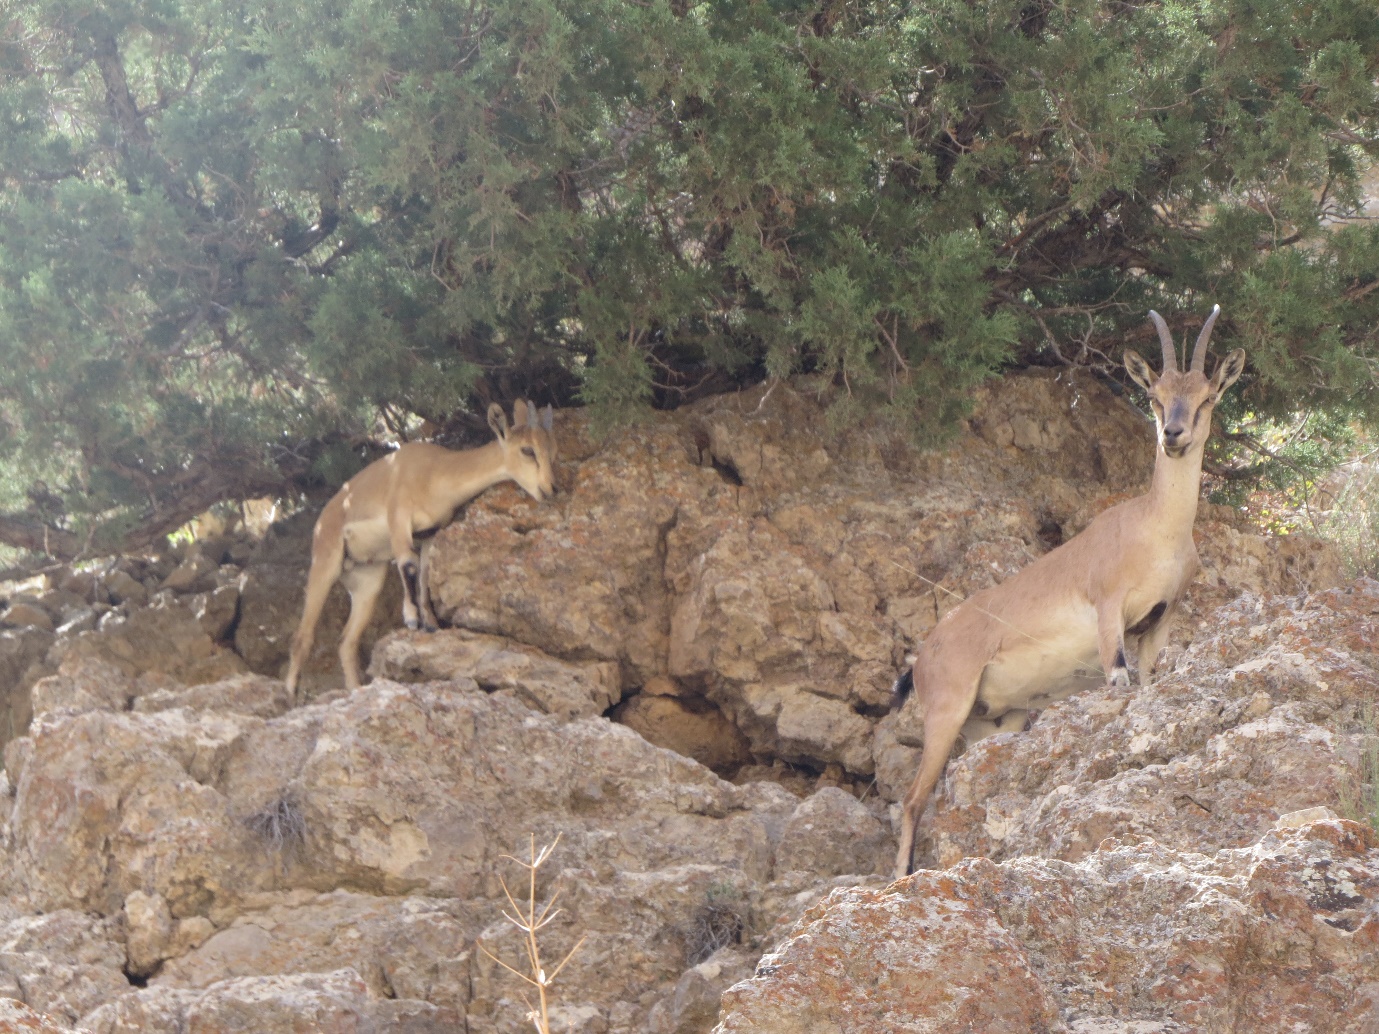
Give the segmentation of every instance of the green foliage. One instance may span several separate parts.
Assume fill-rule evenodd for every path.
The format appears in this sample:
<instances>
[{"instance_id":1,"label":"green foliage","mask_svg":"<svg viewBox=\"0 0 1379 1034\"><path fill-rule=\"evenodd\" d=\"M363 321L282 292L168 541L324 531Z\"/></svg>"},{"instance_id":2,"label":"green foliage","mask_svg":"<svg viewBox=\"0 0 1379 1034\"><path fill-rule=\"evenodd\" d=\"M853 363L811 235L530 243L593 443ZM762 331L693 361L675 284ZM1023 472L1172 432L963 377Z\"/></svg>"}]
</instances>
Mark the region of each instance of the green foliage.
<instances>
[{"instance_id":1,"label":"green foliage","mask_svg":"<svg viewBox=\"0 0 1379 1034\"><path fill-rule=\"evenodd\" d=\"M1156 306L1182 331L1220 302L1219 347L1247 346L1252 366L1226 417L1379 419L1374 379L1379 308L1379 226L1354 219L1379 142L1379 12L1369 0L1124 2L744 0L534 0L386 3L375 0L106 0L21 0L0 31L0 456L6 476L46 491L0 539L33 546L40 525L55 552L85 549L82 527L156 535L219 498L308 484L364 440L379 414L447 415L518 396L591 404L605 423L735 383L808 372L830 387L835 422L872 414L935 441L962 415L972 386L1006 365L1075 363L1115 371L1121 347L1155 348L1144 310Z\"/></svg>"}]
</instances>

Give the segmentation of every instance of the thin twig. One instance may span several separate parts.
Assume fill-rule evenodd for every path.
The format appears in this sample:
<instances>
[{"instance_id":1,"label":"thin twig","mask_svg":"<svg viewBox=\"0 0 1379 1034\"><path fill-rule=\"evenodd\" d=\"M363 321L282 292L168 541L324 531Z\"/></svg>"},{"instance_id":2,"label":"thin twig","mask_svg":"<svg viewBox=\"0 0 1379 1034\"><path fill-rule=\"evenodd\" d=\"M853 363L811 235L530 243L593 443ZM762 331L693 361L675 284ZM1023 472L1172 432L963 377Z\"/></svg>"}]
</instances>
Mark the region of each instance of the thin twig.
<instances>
[{"instance_id":1,"label":"thin twig","mask_svg":"<svg viewBox=\"0 0 1379 1034\"><path fill-rule=\"evenodd\" d=\"M528 862L508 855L501 856L528 870L528 893L525 907L518 903L503 877L499 877L500 885L512 911L503 910L501 915L525 935L524 943L529 973L525 973L510 965L488 950L480 940L475 944L484 955L537 991L537 1001L534 1005L523 995L523 1001L528 1009L528 1018L540 1034L550 1034L548 989L585 941L586 937L581 937L551 973L546 973L541 962L537 932L552 922L564 910L553 907L560 894L557 890L537 911L536 872L551 856L560 839L559 834L551 844L536 849L534 834L531 838Z\"/></svg>"}]
</instances>

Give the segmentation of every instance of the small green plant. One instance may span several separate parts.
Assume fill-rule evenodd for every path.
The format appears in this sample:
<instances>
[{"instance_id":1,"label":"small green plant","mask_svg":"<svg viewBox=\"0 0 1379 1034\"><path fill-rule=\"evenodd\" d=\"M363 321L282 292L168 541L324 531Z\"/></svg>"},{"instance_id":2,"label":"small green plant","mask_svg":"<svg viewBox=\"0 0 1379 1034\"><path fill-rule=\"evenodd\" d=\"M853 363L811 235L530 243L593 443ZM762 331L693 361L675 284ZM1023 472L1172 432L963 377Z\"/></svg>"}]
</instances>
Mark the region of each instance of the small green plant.
<instances>
[{"instance_id":1,"label":"small green plant","mask_svg":"<svg viewBox=\"0 0 1379 1034\"><path fill-rule=\"evenodd\" d=\"M523 934L528 972L523 972L500 959L486 948L480 940L475 944L483 954L536 990L537 999L534 1003L523 993L523 1001L528 1010L526 1019L532 1023L539 1034L551 1034L549 1015L549 990L559 974L585 941L582 936L549 975L542 965L537 934L557 917L562 910L553 908L560 893L554 891L548 901L538 909L536 889L537 872L550 857L560 840L559 834L552 843L538 850L532 835L528 862L510 856L502 856L526 869L528 876L528 892L525 904L518 904L503 877L498 877L512 912L504 911L503 916Z\"/></svg>"},{"instance_id":2,"label":"small green plant","mask_svg":"<svg viewBox=\"0 0 1379 1034\"><path fill-rule=\"evenodd\" d=\"M1366 823L1379 831L1379 712L1374 701L1368 699L1361 707L1359 719L1361 742L1359 764L1352 783L1341 785L1339 807L1343 817Z\"/></svg>"}]
</instances>

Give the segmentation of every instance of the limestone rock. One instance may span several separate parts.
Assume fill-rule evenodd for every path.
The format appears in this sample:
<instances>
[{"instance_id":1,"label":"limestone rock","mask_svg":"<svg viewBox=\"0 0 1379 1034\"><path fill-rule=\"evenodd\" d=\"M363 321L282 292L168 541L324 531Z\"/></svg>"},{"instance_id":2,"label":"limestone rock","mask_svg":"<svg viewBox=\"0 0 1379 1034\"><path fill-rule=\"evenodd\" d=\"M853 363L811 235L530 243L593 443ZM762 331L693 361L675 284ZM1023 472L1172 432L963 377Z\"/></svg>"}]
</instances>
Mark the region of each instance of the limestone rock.
<instances>
[{"instance_id":1,"label":"limestone rock","mask_svg":"<svg viewBox=\"0 0 1379 1034\"><path fill-rule=\"evenodd\" d=\"M726 947L717 951L708 959L685 971L676 984L673 994L653 1008L648 1020L648 1031L652 1034L706 1034L717 1024L723 992L736 983L751 976L755 965L754 954L735 947Z\"/></svg>"},{"instance_id":2,"label":"limestone rock","mask_svg":"<svg viewBox=\"0 0 1379 1034\"><path fill-rule=\"evenodd\" d=\"M161 895L176 918L203 913L223 899L231 901L272 879L260 847L228 798L211 784L259 720L231 715L194 716L185 710L143 715L95 710L79 713L56 712L38 720L30 731L31 751L18 780L12 822L15 861L33 903L44 909L72 907L109 915L122 911L127 895L137 890Z\"/></svg>"},{"instance_id":3,"label":"limestone rock","mask_svg":"<svg viewBox=\"0 0 1379 1034\"><path fill-rule=\"evenodd\" d=\"M163 579L160 587L180 592L199 591L206 591L214 587L214 579L218 564L198 548L193 548L175 569Z\"/></svg>"},{"instance_id":4,"label":"limestone rock","mask_svg":"<svg viewBox=\"0 0 1379 1034\"><path fill-rule=\"evenodd\" d=\"M128 964L130 971L136 975L146 977L153 972L161 962L171 954L174 926L167 902L160 895L134 891L125 897L124 908Z\"/></svg>"},{"instance_id":5,"label":"limestone rock","mask_svg":"<svg viewBox=\"0 0 1379 1034\"><path fill-rule=\"evenodd\" d=\"M85 607L70 613L62 625L56 629L56 635L60 637L69 637L97 628L100 618L104 611L99 611L94 607Z\"/></svg>"},{"instance_id":6,"label":"limestone rock","mask_svg":"<svg viewBox=\"0 0 1379 1034\"><path fill-rule=\"evenodd\" d=\"M16 999L59 1023L74 1024L88 1011L128 989L129 983L123 972L125 954L117 923L64 908L44 914L19 916L0 924L0 996Z\"/></svg>"},{"instance_id":7,"label":"limestone rock","mask_svg":"<svg viewBox=\"0 0 1379 1034\"><path fill-rule=\"evenodd\" d=\"M402 685L381 680L326 709L317 739L296 783L316 860L312 867L331 883L390 893L421 889L463 896L496 888L493 875L502 856L526 847L525 830L546 843L559 831L566 866L591 869L595 880L611 879L619 867L645 872L690 863L733 865L760 880L769 876L771 846L764 825L742 806L742 792L693 762L650 745L629 730L598 718L563 723L534 713L507 696L457 690L457 684ZM616 836L618 866L606 850Z\"/></svg>"},{"instance_id":8,"label":"limestone rock","mask_svg":"<svg viewBox=\"0 0 1379 1034\"><path fill-rule=\"evenodd\" d=\"M888 1034L900 1030L952 1030L1032 1032L1056 1029L1059 1008L1018 939L990 910L938 880L937 886L837 892L804 914L791 939L759 960L755 977L728 990L723 999L723 1021L714 1029L722 1034L791 1032L795 1034Z\"/></svg>"},{"instance_id":9,"label":"limestone rock","mask_svg":"<svg viewBox=\"0 0 1379 1034\"><path fill-rule=\"evenodd\" d=\"M158 689L139 694L131 703L135 712L149 713L177 708L188 708L270 718L283 714L292 707L293 701L280 680L254 674L239 674L217 681L187 688Z\"/></svg>"},{"instance_id":10,"label":"limestone rock","mask_svg":"<svg viewBox=\"0 0 1379 1034\"><path fill-rule=\"evenodd\" d=\"M159 988L128 994L94 1011L82 1021L93 1034L229 1034L251 1030L263 1034L298 1034L303 1031L339 1032L367 1030L385 1034L423 1034L430 1031L453 1029L459 1021L455 1014L422 1001L381 999L371 994L362 978L350 969L332 972L225 980L199 990Z\"/></svg>"},{"instance_id":11,"label":"limestone rock","mask_svg":"<svg viewBox=\"0 0 1379 1034\"><path fill-rule=\"evenodd\" d=\"M588 661L563 662L537 649L497 637L460 630L445 629L434 633L395 631L377 642L368 671L371 676L407 682L418 682L469 678L487 691L508 690L537 711L569 719L604 714L621 696L618 666L612 662Z\"/></svg>"},{"instance_id":12,"label":"limestone rock","mask_svg":"<svg viewBox=\"0 0 1379 1034\"><path fill-rule=\"evenodd\" d=\"M418 897L382 898L339 890L326 894L303 892L268 895L191 951L172 959L149 983L156 988L205 988L227 978L266 977L289 972L328 972L349 968L359 975L373 996L425 1000L446 1009L464 1011L467 1004L473 909L458 902Z\"/></svg>"},{"instance_id":13,"label":"limestone rock","mask_svg":"<svg viewBox=\"0 0 1379 1034\"><path fill-rule=\"evenodd\" d=\"M240 591L237 578L234 583L221 585L207 592L197 593L185 602L203 630L213 641L218 642L225 640L239 616L239 603Z\"/></svg>"},{"instance_id":14,"label":"limestone rock","mask_svg":"<svg viewBox=\"0 0 1379 1034\"><path fill-rule=\"evenodd\" d=\"M112 999L86 1021L93 1030L176 1029L194 1000L178 989L205 988L210 1003L225 980L274 981L284 972L353 970L366 990L353 1007L363 1017L389 994L501 1029L518 989L503 970L475 961L471 939L482 931L500 953L512 950L497 877L527 845L527 830L548 842L559 834L564 917L547 932L553 954L588 939L567 972L584 997L562 1003L605 1022L615 1001L646 1001L628 1021L640 1030L649 1009L696 960L695 918L714 902L737 901L730 943L751 937L752 904L771 877L775 846L797 802L777 786L737 786L605 719L560 720L532 712L508 693L485 694L474 682L401 685L379 679L352 696L266 718L229 712L235 694L222 685L185 690L181 706L159 711L57 710L42 715L25 740L27 758L16 768L12 865L25 900L42 909L76 908L121 919L130 973L150 976L147 991ZM136 698L136 705L171 702L157 693Z\"/></svg>"},{"instance_id":15,"label":"limestone rock","mask_svg":"<svg viewBox=\"0 0 1379 1034\"><path fill-rule=\"evenodd\" d=\"M83 1034L68 1026L58 1024L44 1014L36 1012L14 998L0 997L0 1031L4 1034Z\"/></svg>"},{"instance_id":16,"label":"limestone rock","mask_svg":"<svg viewBox=\"0 0 1379 1034\"><path fill-rule=\"evenodd\" d=\"M114 604L129 602L139 606L147 601L149 593L146 587L127 572L116 569L103 578L104 587Z\"/></svg>"},{"instance_id":17,"label":"limestone rock","mask_svg":"<svg viewBox=\"0 0 1379 1034\"><path fill-rule=\"evenodd\" d=\"M24 735L32 716L31 686L41 677L54 671L46 662L46 656L54 640L53 634L37 627L11 630L0 630L0 744L6 743L14 737Z\"/></svg>"},{"instance_id":18,"label":"limestone rock","mask_svg":"<svg viewBox=\"0 0 1379 1034\"><path fill-rule=\"evenodd\" d=\"M828 787L820 790L797 806L786 825L777 848L777 872L796 869L824 877L855 873L889 872L893 860L894 842L889 829L861 803L850 794L836 787Z\"/></svg>"},{"instance_id":19,"label":"limestone rock","mask_svg":"<svg viewBox=\"0 0 1379 1034\"><path fill-rule=\"evenodd\" d=\"M63 662L57 674L39 679L32 687L31 694L33 714L37 716L60 710L84 711L89 710L123 711L128 708L137 691L135 683L124 670L98 657L77 655Z\"/></svg>"},{"instance_id":20,"label":"limestone rock","mask_svg":"<svg viewBox=\"0 0 1379 1034\"><path fill-rule=\"evenodd\" d=\"M37 628L50 632L54 629L54 622L48 611L36 603L21 599L10 603L0 615L0 625L12 628Z\"/></svg>"},{"instance_id":21,"label":"limestone rock","mask_svg":"<svg viewBox=\"0 0 1379 1034\"><path fill-rule=\"evenodd\" d=\"M1379 839L1370 828L1348 821L1325 821L1267 834L1250 847L1203 855L1174 852L1142 836L1111 841L1076 864L1026 857L999 864L973 858L943 872L921 872L884 890L841 890L805 914L788 940L760 960L754 977L730 989L724 998L721 1034L781 1031L891 1034L895 1030L998 1030L1021 1034L1067 1028L1075 1030L1191 1030L1209 1034L1269 1034L1290 1028L1327 1034L1358 1034L1371 1028L1375 1014L1373 944L1379 924Z\"/></svg>"},{"instance_id":22,"label":"limestone rock","mask_svg":"<svg viewBox=\"0 0 1379 1034\"><path fill-rule=\"evenodd\" d=\"M141 677L184 685L209 682L245 671L247 666L235 653L214 642L188 610L176 605L136 609L123 613L114 610L103 618L98 629L56 642L47 659L48 663L58 668L79 658L95 658L118 668L131 677Z\"/></svg>"}]
</instances>

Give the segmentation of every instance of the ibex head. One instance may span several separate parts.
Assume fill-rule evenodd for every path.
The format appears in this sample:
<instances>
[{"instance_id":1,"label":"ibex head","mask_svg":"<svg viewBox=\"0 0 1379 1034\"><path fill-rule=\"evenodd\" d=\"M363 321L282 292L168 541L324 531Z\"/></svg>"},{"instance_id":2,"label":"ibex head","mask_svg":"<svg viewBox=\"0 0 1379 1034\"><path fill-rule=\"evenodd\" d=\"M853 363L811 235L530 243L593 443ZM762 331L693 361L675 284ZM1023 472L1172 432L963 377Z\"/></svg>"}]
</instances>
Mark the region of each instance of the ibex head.
<instances>
[{"instance_id":1,"label":"ibex head","mask_svg":"<svg viewBox=\"0 0 1379 1034\"><path fill-rule=\"evenodd\" d=\"M519 399L514 403L512 427L498 402L490 404L487 415L489 425L502 446L505 472L536 500L540 501L555 494L554 470L557 448L552 430L553 412L549 404L540 412L530 403Z\"/></svg>"},{"instance_id":2,"label":"ibex head","mask_svg":"<svg viewBox=\"0 0 1379 1034\"><path fill-rule=\"evenodd\" d=\"M1211 415L1223 392L1237 380L1244 369L1245 353L1243 349L1235 349L1219 364L1211 379L1204 374L1207 347L1213 326L1221 309L1218 304L1205 322L1194 348L1190 368L1186 371L1178 371L1175 345L1169 327L1158 313L1151 310L1149 314L1157 329L1162 349L1163 373L1156 377L1147 362L1134 350L1127 350L1124 359L1125 366L1132 379L1146 391L1156 420L1159 444L1168 458L1179 458L1204 445L1210 433Z\"/></svg>"}]
</instances>

